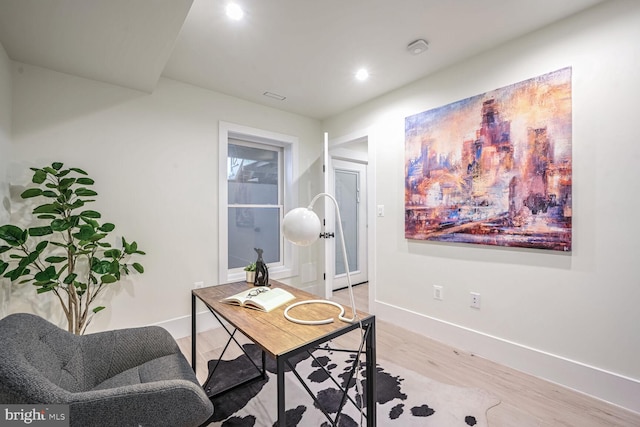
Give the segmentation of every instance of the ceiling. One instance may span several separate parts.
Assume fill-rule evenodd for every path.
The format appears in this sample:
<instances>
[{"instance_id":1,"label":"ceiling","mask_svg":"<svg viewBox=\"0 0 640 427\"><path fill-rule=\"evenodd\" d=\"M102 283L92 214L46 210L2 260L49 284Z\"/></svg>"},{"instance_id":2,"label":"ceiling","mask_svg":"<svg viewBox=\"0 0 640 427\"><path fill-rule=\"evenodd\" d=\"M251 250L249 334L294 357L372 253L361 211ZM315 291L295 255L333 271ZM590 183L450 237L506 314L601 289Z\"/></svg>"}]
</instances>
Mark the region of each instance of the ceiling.
<instances>
[{"instance_id":1,"label":"ceiling","mask_svg":"<svg viewBox=\"0 0 640 427\"><path fill-rule=\"evenodd\" d=\"M0 0L0 42L12 60L151 93L162 76L268 106L318 119L325 119L458 62L595 5L602 0L235 0L246 10L243 21L232 21L225 16L226 0ZM410 55L405 46L417 39L427 39L430 49L419 55ZM354 73L361 67L369 68L370 78L363 82L354 80ZM265 96L266 91L287 97L282 101Z\"/></svg>"}]
</instances>

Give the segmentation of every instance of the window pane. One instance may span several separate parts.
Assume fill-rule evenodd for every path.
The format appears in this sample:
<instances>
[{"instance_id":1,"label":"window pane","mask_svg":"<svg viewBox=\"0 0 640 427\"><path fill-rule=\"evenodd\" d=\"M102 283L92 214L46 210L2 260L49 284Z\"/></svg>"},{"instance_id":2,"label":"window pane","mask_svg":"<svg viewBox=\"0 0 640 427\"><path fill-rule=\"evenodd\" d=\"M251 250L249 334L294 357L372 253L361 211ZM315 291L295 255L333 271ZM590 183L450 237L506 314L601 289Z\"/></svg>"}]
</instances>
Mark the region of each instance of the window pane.
<instances>
[{"instance_id":1,"label":"window pane","mask_svg":"<svg viewBox=\"0 0 640 427\"><path fill-rule=\"evenodd\" d=\"M280 262L280 245L281 241L280 226L280 219L281 215L279 207L269 208L238 208L230 207L228 213L228 268L239 268L257 260L257 254L253 248L263 248L263 258L266 263L275 263Z\"/></svg>"},{"instance_id":2,"label":"window pane","mask_svg":"<svg viewBox=\"0 0 640 427\"><path fill-rule=\"evenodd\" d=\"M350 171L335 170L335 196L339 206L345 238L345 243L350 272L358 270L358 196L358 174ZM335 274L345 274L345 269L343 253L338 241L339 237L338 235L339 231L338 225L336 223L336 231Z\"/></svg>"},{"instance_id":3,"label":"window pane","mask_svg":"<svg viewBox=\"0 0 640 427\"><path fill-rule=\"evenodd\" d=\"M228 204L265 204L278 205L278 151L249 147L241 145L228 144Z\"/></svg>"}]
</instances>

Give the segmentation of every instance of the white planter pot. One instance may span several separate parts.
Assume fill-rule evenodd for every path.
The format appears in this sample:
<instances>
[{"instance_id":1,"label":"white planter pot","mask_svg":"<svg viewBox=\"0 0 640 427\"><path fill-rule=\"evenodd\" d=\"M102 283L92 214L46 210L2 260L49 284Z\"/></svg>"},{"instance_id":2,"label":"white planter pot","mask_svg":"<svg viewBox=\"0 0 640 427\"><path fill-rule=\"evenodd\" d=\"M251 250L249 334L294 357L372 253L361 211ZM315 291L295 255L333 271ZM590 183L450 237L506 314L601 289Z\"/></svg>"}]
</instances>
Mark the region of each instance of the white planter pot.
<instances>
[{"instance_id":1,"label":"white planter pot","mask_svg":"<svg viewBox=\"0 0 640 427\"><path fill-rule=\"evenodd\" d=\"M255 271L246 271L246 282L249 283L253 284L255 281Z\"/></svg>"}]
</instances>

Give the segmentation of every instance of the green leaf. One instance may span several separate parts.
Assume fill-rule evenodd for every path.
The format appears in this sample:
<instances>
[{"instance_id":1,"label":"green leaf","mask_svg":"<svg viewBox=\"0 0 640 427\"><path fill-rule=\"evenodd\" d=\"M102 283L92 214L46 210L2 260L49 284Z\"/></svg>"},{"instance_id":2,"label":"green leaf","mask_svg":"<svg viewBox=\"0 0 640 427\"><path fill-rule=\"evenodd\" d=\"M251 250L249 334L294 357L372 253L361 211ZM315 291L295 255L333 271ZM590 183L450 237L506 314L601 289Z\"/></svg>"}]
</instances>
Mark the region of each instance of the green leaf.
<instances>
[{"instance_id":1,"label":"green leaf","mask_svg":"<svg viewBox=\"0 0 640 427\"><path fill-rule=\"evenodd\" d=\"M58 172L54 169L50 167L45 167L42 169L46 172L51 174L55 176L57 173Z\"/></svg>"},{"instance_id":2,"label":"green leaf","mask_svg":"<svg viewBox=\"0 0 640 427\"><path fill-rule=\"evenodd\" d=\"M83 217L80 218L87 224L91 226L95 229L96 229L99 227L99 223L95 220L89 218Z\"/></svg>"},{"instance_id":3,"label":"green leaf","mask_svg":"<svg viewBox=\"0 0 640 427\"><path fill-rule=\"evenodd\" d=\"M99 227L99 230L107 233L112 231L115 229L115 225L111 223L106 223Z\"/></svg>"},{"instance_id":4,"label":"green leaf","mask_svg":"<svg viewBox=\"0 0 640 427\"><path fill-rule=\"evenodd\" d=\"M101 283L106 284L118 282L116 277L112 275L106 274L107 275L103 275L100 279L101 279Z\"/></svg>"},{"instance_id":5,"label":"green leaf","mask_svg":"<svg viewBox=\"0 0 640 427\"><path fill-rule=\"evenodd\" d=\"M101 214L99 212L91 210L85 210L80 213L80 217L85 218L101 218Z\"/></svg>"},{"instance_id":6,"label":"green leaf","mask_svg":"<svg viewBox=\"0 0 640 427\"><path fill-rule=\"evenodd\" d=\"M34 251L32 252L31 252L25 257L20 261L20 264L25 265L25 266L32 263L37 260L40 254L38 252Z\"/></svg>"},{"instance_id":7,"label":"green leaf","mask_svg":"<svg viewBox=\"0 0 640 427\"><path fill-rule=\"evenodd\" d=\"M109 272L117 277L119 276L120 266L119 262L117 260L113 260L110 264L110 270Z\"/></svg>"},{"instance_id":8,"label":"green leaf","mask_svg":"<svg viewBox=\"0 0 640 427\"><path fill-rule=\"evenodd\" d=\"M58 185L60 191L63 191L67 189L71 186L76 182L76 178L65 178L59 181L61 182Z\"/></svg>"},{"instance_id":9,"label":"green leaf","mask_svg":"<svg viewBox=\"0 0 640 427\"><path fill-rule=\"evenodd\" d=\"M38 217L36 218L40 219L53 219L57 218L57 216L50 214L44 214L36 216Z\"/></svg>"},{"instance_id":10,"label":"green leaf","mask_svg":"<svg viewBox=\"0 0 640 427\"><path fill-rule=\"evenodd\" d=\"M68 258L67 257L59 256L50 256L46 258L45 261L46 262L53 264L63 262L68 260Z\"/></svg>"},{"instance_id":11,"label":"green leaf","mask_svg":"<svg viewBox=\"0 0 640 427\"><path fill-rule=\"evenodd\" d=\"M52 213L59 214L60 212L60 205L56 203L52 203L54 204L47 204L36 207L33 211L34 214L46 213Z\"/></svg>"},{"instance_id":12,"label":"green leaf","mask_svg":"<svg viewBox=\"0 0 640 427\"><path fill-rule=\"evenodd\" d=\"M86 202L90 202L94 200L88 200L84 201L80 199L78 199L74 201L75 202L71 204L68 206L72 209L74 209L82 207Z\"/></svg>"},{"instance_id":13,"label":"green leaf","mask_svg":"<svg viewBox=\"0 0 640 427\"><path fill-rule=\"evenodd\" d=\"M112 249L104 252L104 256L107 257L115 259L119 258L121 255L122 254L120 250L116 249Z\"/></svg>"},{"instance_id":14,"label":"green leaf","mask_svg":"<svg viewBox=\"0 0 640 427\"><path fill-rule=\"evenodd\" d=\"M69 169L77 173L84 175L89 175L84 170L77 168L73 168L73 167Z\"/></svg>"},{"instance_id":15,"label":"green leaf","mask_svg":"<svg viewBox=\"0 0 640 427\"><path fill-rule=\"evenodd\" d=\"M106 260L99 260L95 258L93 258L91 267L91 271L92 271L99 274L106 274L111 272L111 262Z\"/></svg>"},{"instance_id":16,"label":"green leaf","mask_svg":"<svg viewBox=\"0 0 640 427\"><path fill-rule=\"evenodd\" d=\"M72 274L67 275L63 281L63 283L68 285L72 283L73 283L77 276L78 275L74 273Z\"/></svg>"},{"instance_id":17,"label":"green leaf","mask_svg":"<svg viewBox=\"0 0 640 427\"><path fill-rule=\"evenodd\" d=\"M52 164L53 169L58 170L62 169L63 163L59 162L55 162L53 163Z\"/></svg>"},{"instance_id":18,"label":"green leaf","mask_svg":"<svg viewBox=\"0 0 640 427\"><path fill-rule=\"evenodd\" d=\"M94 180L90 178L86 177L80 177L82 178L78 178L76 182L79 184L84 185L92 185L94 184Z\"/></svg>"},{"instance_id":19,"label":"green leaf","mask_svg":"<svg viewBox=\"0 0 640 427\"><path fill-rule=\"evenodd\" d=\"M83 241L88 241L94 234L95 233L94 228L89 225L81 225L78 232L72 235L77 239Z\"/></svg>"},{"instance_id":20,"label":"green leaf","mask_svg":"<svg viewBox=\"0 0 640 427\"><path fill-rule=\"evenodd\" d=\"M36 251L39 253L42 253L43 251L47 246L49 242L47 241L42 241L38 243L36 247Z\"/></svg>"},{"instance_id":21,"label":"green leaf","mask_svg":"<svg viewBox=\"0 0 640 427\"><path fill-rule=\"evenodd\" d=\"M0 260L0 275L4 273L9 266L10 265L2 260Z\"/></svg>"},{"instance_id":22,"label":"green leaf","mask_svg":"<svg viewBox=\"0 0 640 427\"><path fill-rule=\"evenodd\" d=\"M52 234L53 232L52 228L49 226L44 226L40 227L34 227L29 229L29 234L32 236L43 236Z\"/></svg>"},{"instance_id":23,"label":"green leaf","mask_svg":"<svg viewBox=\"0 0 640 427\"><path fill-rule=\"evenodd\" d=\"M123 248L126 254L132 254L137 252L137 244L135 241L130 244L126 242L124 238L123 239Z\"/></svg>"},{"instance_id":24,"label":"green leaf","mask_svg":"<svg viewBox=\"0 0 640 427\"><path fill-rule=\"evenodd\" d=\"M95 242L104 238L107 235L104 233L95 233L89 240L93 242Z\"/></svg>"},{"instance_id":25,"label":"green leaf","mask_svg":"<svg viewBox=\"0 0 640 427\"><path fill-rule=\"evenodd\" d=\"M139 273L144 273L144 269L142 265L138 263L133 263L132 265L135 270Z\"/></svg>"},{"instance_id":26,"label":"green leaf","mask_svg":"<svg viewBox=\"0 0 640 427\"><path fill-rule=\"evenodd\" d=\"M103 310L104 309L106 308L103 306L99 306L97 307L96 307L92 309L93 313L96 313Z\"/></svg>"},{"instance_id":27,"label":"green leaf","mask_svg":"<svg viewBox=\"0 0 640 427\"><path fill-rule=\"evenodd\" d=\"M43 170L39 169L36 169L32 179L32 182L37 184L41 184L45 181L47 177L47 173Z\"/></svg>"},{"instance_id":28,"label":"green leaf","mask_svg":"<svg viewBox=\"0 0 640 427\"><path fill-rule=\"evenodd\" d=\"M51 228L53 231L60 232L67 230L73 225L66 220L62 219L56 219L51 222Z\"/></svg>"},{"instance_id":29,"label":"green leaf","mask_svg":"<svg viewBox=\"0 0 640 427\"><path fill-rule=\"evenodd\" d=\"M4 277L8 277L11 281L15 281L21 276L29 274L29 270L26 265L18 265L18 267L6 273Z\"/></svg>"},{"instance_id":30,"label":"green leaf","mask_svg":"<svg viewBox=\"0 0 640 427\"><path fill-rule=\"evenodd\" d=\"M27 231L23 230L16 226L12 225L5 225L0 227L0 238L12 246L19 246L25 243L28 237Z\"/></svg>"},{"instance_id":31,"label":"green leaf","mask_svg":"<svg viewBox=\"0 0 640 427\"><path fill-rule=\"evenodd\" d=\"M49 266L43 271L37 273L34 277L36 281L41 282L46 282L51 281L57 278L57 274L54 267L53 266Z\"/></svg>"},{"instance_id":32,"label":"green leaf","mask_svg":"<svg viewBox=\"0 0 640 427\"><path fill-rule=\"evenodd\" d=\"M44 190L43 192L42 190L42 196L53 198L59 197L58 196L58 194L52 191L48 190Z\"/></svg>"},{"instance_id":33,"label":"green leaf","mask_svg":"<svg viewBox=\"0 0 640 427\"><path fill-rule=\"evenodd\" d=\"M6 246L2 245L4 246L0 246L0 254L8 251L12 249L10 246Z\"/></svg>"},{"instance_id":34,"label":"green leaf","mask_svg":"<svg viewBox=\"0 0 640 427\"><path fill-rule=\"evenodd\" d=\"M26 190L21 193L21 198L25 199L40 196L43 194L43 190L39 188L31 188Z\"/></svg>"},{"instance_id":35,"label":"green leaf","mask_svg":"<svg viewBox=\"0 0 640 427\"><path fill-rule=\"evenodd\" d=\"M72 227L74 227L78 226L80 220L79 216L75 215L73 215L68 218L68 219L72 225Z\"/></svg>"},{"instance_id":36,"label":"green leaf","mask_svg":"<svg viewBox=\"0 0 640 427\"><path fill-rule=\"evenodd\" d=\"M96 196L98 193L92 190L83 187L75 189L75 193L76 195L81 197Z\"/></svg>"}]
</instances>

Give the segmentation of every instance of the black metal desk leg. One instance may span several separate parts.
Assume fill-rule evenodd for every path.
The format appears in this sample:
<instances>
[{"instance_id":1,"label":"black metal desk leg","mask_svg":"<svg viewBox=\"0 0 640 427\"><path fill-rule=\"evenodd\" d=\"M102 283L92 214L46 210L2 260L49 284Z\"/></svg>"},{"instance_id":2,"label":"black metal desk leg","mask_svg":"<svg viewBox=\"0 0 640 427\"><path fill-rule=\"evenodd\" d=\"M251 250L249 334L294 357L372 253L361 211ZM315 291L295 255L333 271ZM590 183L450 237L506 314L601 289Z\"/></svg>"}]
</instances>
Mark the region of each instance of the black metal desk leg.
<instances>
[{"instance_id":1,"label":"black metal desk leg","mask_svg":"<svg viewBox=\"0 0 640 427\"><path fill-rule=\"evenodd\" d=\"M286 419L285 396L285 373L284 356L276 356L277 372L277 425L280 427L286 427Z\"/></svg>"},{"instance_id":2,"label":"black metal desk leg","mask_svg":"<svg viewBox=\"0 0 640 427\"><path fill-rule=\"evenodd\" d=\"M376 422L377 408L376 404L377 400L376 373L376 348L375 339L376 335L375 326L375 317L369 322L366 341L366 396L367 418L367 427L376 427Z\"/></svg>"},{"instance_id":3,"label":"black metal desk leg","mask_svg":"<svg viewBox=\"0 0 640 427\"><path fill-rule=\"evenodd\" d=\"M195 373L196 370L196 312L195 314L196 308L196 296L192 293L192 299L191 322L191 354L192 368Z\"/></svg>"}]
</instances>

